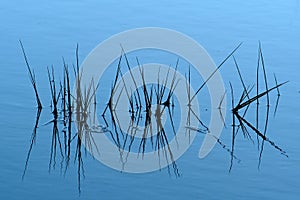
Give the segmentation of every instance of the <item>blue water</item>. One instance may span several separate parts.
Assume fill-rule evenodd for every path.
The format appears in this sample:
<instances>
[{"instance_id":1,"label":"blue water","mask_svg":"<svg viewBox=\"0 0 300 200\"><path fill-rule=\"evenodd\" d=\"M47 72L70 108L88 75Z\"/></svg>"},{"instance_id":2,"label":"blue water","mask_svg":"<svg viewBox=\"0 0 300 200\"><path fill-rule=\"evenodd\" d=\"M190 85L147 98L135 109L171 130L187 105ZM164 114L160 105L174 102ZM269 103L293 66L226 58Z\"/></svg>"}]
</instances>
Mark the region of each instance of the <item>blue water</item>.
<instances>
[{"instance_id":1,"label":"blue water","mask_svg":"<svg viewBox=\"0 0 300 200\"><path fill-rule=\"evenodd\" d=\"M300 89L299 73L300 33L300 4L298 0L276 1L211 1L207 2L195 1L191 2L181 1L154 1L150 2L134 1L89 1L1 1L0 6L0 59L1 63L0 86L0 123L1 131L0 150L1 154L0 171L0 199L138 199L142 198L153 199L274 199L297 199L300 195L299 187L300 183L299 113ZM204 136L198 135L190 148L177 162L181 173L180 177L170 176L165 169L145 174L133 174L121 173L105 166L88 155L84 158L85 178L81 184L81 195L78 194L76 166L70 167L64 176L59 169L59 164L49 175L48 170L51 136L47 134L52 127L42 125L51 120L49 88L46 76L46 66L62 66L62 55L68 63L74 63L76 43L80 45L79 57L81 62L97 44L112 35L129 29L149 26L168 28L184 33L203 45L216 63L220 63L239 42L244 42L236 55L247 82L254 83L257 58L258 40L262 42L265 60L270 78L275 72L280 83L289 79L289 83L281 88L281 97L276 118L271 117L267 135L288 153L290 158L286 158L269 145L265 145L261 168L257 170L258 160L257 146L240 136L236 140L236 155L243 161L234 164L232 171L229 174L230 155L218 145L210 154L201 161L198 157L198 151ZM21 180L36 113L34 94L28 78L28 74L19 44L19 38L23 42L31 64L34 68L44 106L38 131L37 142L33 149L25 179ZM220 70L228 90L230 81L239 85L232 59ZM231 138L230 126L222 132L221 140L230 146ZM271 103L271 110L274 111L275 98ZM226 122L229 126L231 122L228 114Z\"/></svg>"}]
</instances>

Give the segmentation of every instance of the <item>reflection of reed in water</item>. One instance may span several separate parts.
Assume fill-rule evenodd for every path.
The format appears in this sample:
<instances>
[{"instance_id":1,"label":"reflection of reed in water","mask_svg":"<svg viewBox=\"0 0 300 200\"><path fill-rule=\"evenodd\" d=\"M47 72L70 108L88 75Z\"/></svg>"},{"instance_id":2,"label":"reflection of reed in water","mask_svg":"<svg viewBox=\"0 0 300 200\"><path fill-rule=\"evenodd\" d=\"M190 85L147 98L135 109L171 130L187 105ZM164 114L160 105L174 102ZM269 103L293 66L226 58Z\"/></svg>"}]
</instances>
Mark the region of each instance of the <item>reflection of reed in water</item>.
<instances>
[{"instance_id":1,"label":"reflection of reed in water","mask_svg":"<svg viewBox=\"0 0 300 200\"><path fill-rule=\"evenodd\" d=\"M22 180L24 179L25 175L28 165L29 160L34 143L35 145L36 139L37 131L39 124L40 117L42 109L43 108L38 107L37 111L35 124L33 129L31 138L30 143L29 149L27 155L24 169L23 171Z\"/></svg>"},{"instance_id":2,"label":"reflection of reed in water","mask_svg":"<svg viewBox=\"0 0 300 200\"><path fill-rule=\"evenodd\" d=\"M119 149L120 155L120 159L123 164L123 168L125 167L128 157L131 152L136 152L143 157L148 148L149 149L157 151L157 159L159 163L162 158L166 160L168 164L168 171L170 174L170 166L172 164L175 176L179 176L178 168L173 157L172 151L169 145L169 140L171 136L168 135L164 127L162 120L163 113L167 111L171 128L173 133L172 137L176 137L175 127L171 110L174 105L172 101L173 92L179 82L176 77L178 61L173 74L171 74L170 69L163 79L159 73L156 84L147 84L145 80L145 75L143 66L140 65L137 58L139 74L143 84L141 88L137 88L136 79L130 72L130 77L135 85L134 92L132 92L123 77L123 74L121 68L121 60L124 56L126 63L127 69L132 70L125 52L120 58L108 103L102 115L104 120L107 124L108 129L111 129L110 136ZM129 124L121 124L116 111L115 110L118 104L121 103L126 106L125 102L118 102L123 91L125 93L128 101L129 109L128 117L130 117ZM170 88L167 91L167 82L171 80ZM136 137L136 136L138 132L142 133L141 139ZM120 93L116 94L117 88L121 86ZM113 106L113 98L117 98L116 99ZM116 84L119 80L122 84ZM111 121L110 125L107 121ZM122 129L123 126L128 127ZM141 126L143 130L139 130Z\"/></svg>"},{"instance_id":3,"label":"reflection of reed in water","mask_svg":"<svg viewBox=\"0 0 300 200\"><path fill-rule=\"evenodd\" d=\"M61 169L63 162L64 158L64 154L60 137L60 132L58 128L58 119L59 115L58 106L58 102L61 95L61 89L57 92L54 74L54 69L52 66L52 74L50 71L48 67L48 75L50 87L51 97L52 98L51 105L53 118L54 119L47 123L48 124L53 124L52 135L52 140L50 153L49 168L49 173L51 170L51 166L54 170L55 169L56 163L56 159L57 151L60 153L61 157Z\"/></svg>"},{"instance_id":4,"label":"reflection of reed in water","mask_svg":"<svg viewBox=\"0 0 300 200\"><path fill-rule=\"evenodd\" d=\"M60 170L64 169L65 174L73 157L77 169L78 189L81 193L81 183L84 176L84 162L82 151L84 146L84 151L88 150L93 156L102 154L93 137L95 133L106 134L117 147L120 155L120 161L125 167L129 154L133 152L142 157L149 151L156 151L159 165L163 158L167 163L167 168L169 175L172 171L175 176L180 176L178 167L169 144L170 140L174 139L178 145L176 133L176 117L178 107L174 93L179 81L177 74L179 60L177 60L173 73L169 68L166 74L157 73L157 80L155 84L147 84L143 67L136 58L139 73L139 77L135 77L131 72L132 68L126 55L123 50L118 63L115 76L113 80L107 105L97 105L96 96L98 88L93 79L88 85L81 84L82 73L79 69L78 45L76 51L76 64L73 68L75 80L75 90L72 96L70 87L71 81L69 68L63 59L63 82L56 82L54 74L54 68L48 68L48 74L51 96L51 110L53 118L48 124L52 124L52 137L49 164L49 172L55 168L59 155L60 161ZM211 136L219 145L231 155L230 171L234 160L241 161L234 154L235 138L240 129L245 137L253 141L251 134L248 129L256 134L259 151L259 166L261 161L265 141L286 156L286 152L277 145L266 136L270 107L269 93L276 89L278 96L274 114L276 113L280 95L279 87L286 83L278 84L276 76L274 75L276 86L269 88L261 47L259 47L256 87L256 95L251 97L251 92L254 87L247 87L244 81L236 59L233 57L235 66L243 88L243 92L237 104L234 100L233 88L230 83L232 98L232 141L231 148L211 133L208 127L200 118L193 109L192 102L210 79L241 45L240 43L221 63L213 73L196 90L195 94L191 94L190 86L192 78L189 66L186 79L186 92L188 101L186 103L187 114L185 132L188 137L193 132ZM36 120L33 130L22 178L24 178L28 165L31 152L36 139L37 132L42 106L38 93L34 73L29 64L22 43L20 42L38 105ZM263 130L259 131L259 99L267 97L266 117ZM129 123L125 124L119 120L116 110L118 104L128 106L128 113ZM250 106L256 101L256 119L254 126L245 118ZM125 66L134 84L134 88L130 88L124 79L122 69L122 61L125 61ZM100 127L96 121L96 111L99 106L103 106L102 118L105 125ZM264 81L264 91L259 93L259 71L261 65ZM223 103L226 94L224 94L219 105L220 116L226 126L222 111ZM191 119L195 119L201 125L195 128L191 123ZM125 94L128 102L120 102L121 93ZM137 87L137 78L142 79L142 87ZM162 120L164 116L168 117L167 121ZM140 131L142 137L136 137ZM71 127L76 124L76 131ZM93 117L89 113L94 113Z\"/></svg>"},{"instance_id":5,"label":"reflection of reed in water","mask_svg":"<svg viewBox=\"0 0 300 200\"><path fill-rule=\"evenodd\" d=\"M44 125L52 125L51 143L49 163L49 172L55 169L58 158L57 159L58 154L60 158L60 170L64 169L64 175L68 168L73 151L72 146L76 145L74 156L74 161L77 161L78 173L78 190L80 193L80 188L81 178L84 174L81 143L81 135L85 134L81 132L83 129L84 123L80 123L85 119L79 119L78 132L72 131L72 122L73 124L72 115L74 110L73 105L74 99L77 100L82 101L82 105L80 106L80 110L75 112L82 112L83 114L78 116L84 117L86 109L86 99L84 95L90 95L83 93L78 93L76 97L72 96L71 91L71 86L70 73L67 65L63 60L63 81L57 84L55 77L54 67L48 68L48 76L50 88L51 100L51 106L50 106L53 119ZM37 92L37 88L35 78L33 71L29 66L27 58L21 42L21 45L24 56L30 75L30 79L34 88L38 105L37 115L35 125L33 131L22 177L23 180L27 170L32 149L36 139L37 132L39 125L39 121L42 109L39 97ZM76 51L77 69L74 67L74 74L76 78L79 70L78 59L78 45Z\"/></svg>"},{"instance_id":6,"label":"reflection of reed in water","mask_svg":"<svg viewBox=\"0 0 300 200\"><path fill-rule=\"evenodd\" d=\"M132 93L123 78L123 74L121 68L121 59L125 57L127 69L131 70L126 54L120 56L116 73L108 103L102 114L103 119L108 127L112 127L113 130L110 132L112 139L119 148L121 161L125 166L127 159L129 153L136 151L132 148L137 146L139 154L143 156L147 149L157 150L157 158L159 163L162 156L168 163L168 170L171 163L175 174L179 175L177 165L174 160L172 150L168 143L173 136L178 146L174 121L174 109L176 111L176 107L173 94L175 89L179 82L176 74L179 62L177 59L174 74L169 70L162 76L159 71L157 76L157 80L156 84L147 84L145 81L144 67L139 64L139 60L137 59L138 68L140 77L136 77L130 74L131 79L134 84L136 92ZM222 62L218 67L198 89L196 94L192 95L189 86L191 82L191 74L189 68L186 84L188 99L186 106L188 112L185 129L186 135L190 135L191 131L209 135L224 149L233 155L232 151L218 138L209 132L209 129L192 108L192 101L195 97L204 87L209 80L240 46L240 43ZM126 94L129 107L129 113L128 117L131 116L131 122L127 125L121 124L115 109L118 103L122 92ZM164 113L168 116L170 129L166 130L166 125L162 124L161 118ZM200 127L193 127L190 123L192 117L199 122ZM142 88L137 88L136 79L139 78L142 82ZM142 138L137 138L136 136L138 131L142 132ZM126 126L128 127L125 132L119 127ZM167 87L167 82L171 83L168 90ZM220 111L224 103L220 102ZM107 119L111 119L111 124L107 123ZM139 130L140 125L144 125L143 129ZM116 95L116 87L120 92ZM154 115L154 122L150 116ZM124 154L124 149L129 150ZM239 161L238 157L232 157ZM123 83L118 85L118 81ZM172 137L168 133L173 133ZM223 98L226 97L224 93Z\"/></svg>"},{"instance_id":7,"label":"reflection of reed in water","mask_svg":"<svg viewBox=\"0 0 300 200\"><path fill-rule=\"evenodd\" d=\"M243 92L237 104L235 103L232 84L230 83L231 94L232 98L232 136L232 146L231 151L232 153L230 166L230 170L232 169L233 161L233 155L235 143L236 136L241 129L244 137L250 140L254 143L254 141L248 129L252 130L255 134L257 139L257 144L259 152L258 166L259 168L261 164L263 151L264 147L264 143L267 142L276 149L284 156L288 157L287 153L266 136L269 121L270 103L270 94L273 90L277 90L277 98L275 107L274 112L274 117L277 110L280 95L279 88L287 82L285 82L278 84L276 76L274 75L275 82L275 86L269 88L265 66L264 59L260 43L259 42L258 59L256 73L256 95L250 98L250 94L254 86L247 88L241 74L239 67L235 58L233 57L234 61L241 83L243 87ZM258 101L266 96L266 112L264 120L263 130L260 130L259 125L260 120L259 115L260 110L259 108L260 102ZM250 107L255 101L256 103L255 126L246 119L246 115ZM260 80L259 82L260 66L262 70L264 87L264 91L260 92L259 87ZM241 116L240 112L244 113Z\"/></svg>"}]
</instances>

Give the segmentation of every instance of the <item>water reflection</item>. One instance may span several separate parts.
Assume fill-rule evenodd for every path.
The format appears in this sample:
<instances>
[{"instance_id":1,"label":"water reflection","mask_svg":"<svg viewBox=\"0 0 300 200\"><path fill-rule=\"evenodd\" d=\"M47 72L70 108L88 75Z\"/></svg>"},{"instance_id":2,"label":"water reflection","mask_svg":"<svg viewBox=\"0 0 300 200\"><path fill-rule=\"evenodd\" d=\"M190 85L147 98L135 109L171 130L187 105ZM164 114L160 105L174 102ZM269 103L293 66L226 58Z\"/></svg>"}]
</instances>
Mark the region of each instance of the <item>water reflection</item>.
<instances>
[{"instance_id":1,"label":"water reflection","mask_svg":"<svg viewBox=\"0 0 300 200\"><path fill-rule=\"evenodd\" d=\"M42 109L42 108L39 107L37 110L35 125L34 126L31 137L30 144L26 159L24 170L23 172L22 179L24 179L25 175L28 165L29 160L33 146L34 145L36 141L37 131L39 124L40 117Z\"/></svg>"},{"instance_id":2,"label":"water reflection","mask_svg":"<svg viewBox=\"0 0 300 200\"><path fill-rule=\"evenodd\" d=\"M150 149L157 152L157 160L160 166L161 159L165 159L167 163L168 172L170 175L170 166L172 166L175 176L180 176L179 171L170 146L169 145L169 141L173 136L177 143L175 125L173 120L173 116L175 107L173 93L179 81L176 76L178 61L177 62L174 73L169 70L163 79L159 73L156 84L147 84L145 81L144 67L140 65L137 58L139 74L143 83L141 88L138 88L137 83L137 78L133 76L126 54L122 54L120 58L113 86L112 87L109 101L102 115L103 119L106 123L107 129L113 129L110 132L110 136L119 149L120 159L123 165L123 171L130 153L134 152L143 158L145 154ZM115 111L119 103L121 107L126 107L126 102L119 102L121 94L125 91L129 107L128 117L130 118L127 125L122 119L120 123L119 114ZM133 93L129 90L130 86L125 82L121 69L121 60L123 56L125 58L127 67L130 73L131 79L135 87L135 92ZM166 130L166 125L163 119L165 115L167 115L170 128ZM167 89L167 82L171 79L170 87ZM121 83L117 84L119 76ZM107 123L109 118L112 123ZM117 98L113 104L113 98ZM172 131L172 135L168 133ZM119 94L118 90L121 87Z\"/></svg>"},{"instance_id":3,"label":"water reflection","mask_svg":"<svg viewBox=\"0 0 300 200\"><path fill-rule=\"evenodd\" d=\"M287 152L277 145L270 139L266 135L268 127L269 122L270 104L270 95L272 91L277 90L277 96L276 103L274 111L274 116L275 116L278 106L280 95L279 88L288 82L285 82L278 84L276 76L274 75L275 82L275 86L270 88L269 86L261 45L259 42L258 59L256 71L256 84L250 87L246 87L246 86L237 62L234 56L233 57L234 61L239 77L241 83L243 88L243 92L238 101L238 103L235 102L234 96L234 90L232 84L230 83L231 96L232 100L232 146L231 151L232 153L230 165L230 171L232 169L234 156L233 155L236 137L240 129L242 132L244 137L255 143L248 129L255 133L257 141L257 145L259 153L258 164L258 169L261 164L265 141L266 142L279 151L284 156L288 157ZM254 103L256 103L255 116L255 126L247 119L247 113L250 107ZM266 104L264 118L260 117L261 110L260 101L264 100ZM256 88L256 93L252 98L250 95L254 88ZM260 131L259 121L264 121L263 127ZM264 91L259 91L260 87L260 84L264 85ZM260 80L259 78L262 73L263 79L263 83L260 83Z\"/></svg>"},{"instance_id":4,"label":"water reflection","mask_svg":"<svg viewBox=\"0 0 300 200\"><path fill-rule=\"evenodd\" d=\"M170 175L181 176L170 145L170 140L174 140L179 146L176 132L178 115L180 115L179 106L174 92L180 81L177 75L178 59L172 72L170 68L164 76L158 74L157 83L146 84L144 69L137 58L139 77L143 81L142 87L137 87L136 78L131 72L132 68L126 55L123 51L119 59L107 104L105 106L97 104L97 93L101 88L92 79L89 85L81 85L82 73L79 69L78 52L78 45L76 51L76 64L73 68L73 73L70 72L69 67L63 59L63 79L60 83L55 78L54 67L48 68L48 76L50 88L52 120L45 125L52 126L52 137L49 162L49 172L56 167L58 159L64 175L70 166L70 162L73 156L75 165L77 169L78 191L81 192L81 182L84 177L84 159L83 152L89 151L93 157L101 156L101 151L94 138L95 134L105 134L118 147L119 159L124 169L131 153L136 153L143 158L148 151L156 151L157 161L160 167L162 159L167 163L167 170ZM187 116L185 120L185 135L189 137L193 132L212 137L222 149L231 155L229 172L232 168L234 160L241 161L234 153L237 133L241 131L244 137L254 142L252 132L256 135L259 154L259 165L260 167L265 141L287 157L286 152L266 136L269 121L270 103L270 92L277 90L276 106L274 111L276 115L280 95L279 88L286 82L278 84L274 74L275 86L269 88L261 47L259 45L259 51L256 82L253 86L247 86L243 79L241 71L233 54L240 46L240 45L219 65L218 69L232 56L243 89L243 93L236 102L234 92L234 86L230 83L232 103L232 134L231 147L212 134L205 122L203 122L192 105L192 101L209 80L205 81L193 95L189 86L191 82L191 72L189 66L185 78L187 100L184 106L187 111ZM33 146L36 140L37 130L42 109L36 86L36 82L22 46L24 56L38 103L38 109L22 178L24 179ZM265 97L267 104L263 129L259 130L260 114L259 101ZM122 61L125 60L127 70L136 88L128 85L124 79ZM126 116L131 120L124 124L117 111L119 106L129 109ZM253 103L256 103L255 126L247 119L247 115ZM218 107L221 118L226 128L223 110L225 93L221 99ZM259 74L264 76L264 91L259 91ZM103 125L97 123L97 112L100 107L102 114ZM73 74L75 81L75 92L71 93L71 78ZM122 94L126 95L126 102L120 100ZM256 94L251 97L252 92L256 87ZM197 121L198 126L194 126L193 120Z\"/></svg>"}]
</instances>

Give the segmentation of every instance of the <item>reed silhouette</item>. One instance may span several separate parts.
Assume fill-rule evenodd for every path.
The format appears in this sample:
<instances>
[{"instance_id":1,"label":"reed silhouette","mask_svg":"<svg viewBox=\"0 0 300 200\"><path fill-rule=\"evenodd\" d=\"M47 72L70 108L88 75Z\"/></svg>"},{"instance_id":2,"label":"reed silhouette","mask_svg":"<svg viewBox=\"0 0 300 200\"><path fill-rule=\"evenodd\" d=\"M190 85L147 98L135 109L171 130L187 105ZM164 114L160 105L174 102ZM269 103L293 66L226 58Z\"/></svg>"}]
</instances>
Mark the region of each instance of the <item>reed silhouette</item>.
<instances>
[{"instance_id":1,"label":"reed silhouette","mask_svg":"<svg viewBox=\"0 0 300 200\"><path fill-rule=\"evenodd\" d=\"M42 104L38 93L36 79L35 80L35 75L34 70L30 67L29 62L26 55L25 50L21 41L20 39L19 42L21 46L22 51L25 62L29 73L29 77L34 90L37 103L38 108L41 109L42 109Z\"/></svg>"},{"instance_id":2,"label":"reed silhouette","mask_svg":"<svg viewBox=\"0 0 300 200\"><path fill-rule=\"evenodd\" d=\"M251 133L247 130L249 129L256 134L257 142L259 153L258 164L258 168L260 168L264 146L265 142L267 142L276 149L284 156L288 157L287 152L285 151L274 142L266 136L269 122L270 102L270 94L273 90L277 90L277 97L274 114L276 112L278 104L278 100L280 95L279 91L279 87L280 87L288 82L278 83L275 74L274 76L275 82L275 86L270 88L268 82L265 64L261 46L261 44L259 41L258 56L258 63L256 71L256 95L251 97L250 94L254 86L249 88L246 87L242 77L241 72L237 63L236 59L233 57L235 64L237 70L239 75L240 81L243 87L243 92L238 102L239 103L235 103L234 96L233 87L231 83L230 84L232 103L232 143L231 152L234 153L235 140L236 136L241 128L244 137L254 142L252 138ZM259 121L261 121L259 117L260 108L259 104L260 104L259 100L263 98L265 96L266 104L266 114L265 114L263 130L259 130ZM255 125L254 125L246 119L246 115L249 108L255 101L256 103ZM261 93L259 90L259 80L260 72L262 72L263 78L264 89ZM232 154L229 171L231 171L233 164L233 154ZM239 112L243 112L242 116ZM261 65L261 71L259 70Z\"/></svg>"},{"instance_id":3,"label":"reed silhouette","mask_svg":"<svg viewBox=\"0 0 300 200\"><path fill-rule=\"evenodd\" d=\"M197 89L192 95L190 86L193 79L190 66L186 68L185 83L181 83L177 74L180 63L178 58L174 67L170 66L166 74L159 70L156 83L147 83L145 68L136 57L138 75L134 76L132 72L133 68L123 48L122 47L107 99L107 103L103 105L98 105L97 98L106 98L101 93L101 88L110 86L100 86L92 80L85 86L82 82L82 72L79 66L79 46L77 45L75 53L75 64L72 71L67 63L62 59L63 78L60 82L56 79L57 75L54 71L54 67L47 68L51 99L51 112L53 119L45 125L52 125L51 134L51 145L48 171L55 170L57 161L60 157L60 170L64 169L64 176L69 168L72 158L77 171L78 192L81 193L81 183L85 176L84 161L87 151L94 157L101 152L97 145L93 136L97 133L105 134L118 148L120 161L124 170L130 153L137 153L142 159L147 151L156 151L157 161L160 167L162 159L167 163L167 170L169 174L173 174L177 177L181 175L169 142L174 139L177 145L179 144L176 134L179 107L174 92L179 84L186 84L186 90L187 100L186 104L187 114L185 125L185 132L188 137L193 132L212 137L220 147L230 154L230 172L233 166L233 161L241 161L235 154L235 148L237 133L242 132L243 136L253 142L253 137L256 137L259 154L259 167L261 163L265 143L269 144L282 154L288 157L287 153L267 136L269 117L271 92L277 90L277 98L274 113L276 115L280 94L279 88L287 82L278 83L274 73L275 86L269 86L261 45L259 42L258 57L256 72L256 84L248 84L244 81L240 67L234 53L240 48L241 42L217 67ZM226 61L232 57L243 91L241 96L234 95L235 84L230 83L232 125L231 145L227 145L211 133L208 127L193 108L192 103L195 98L201 98L200 92L208 82ZM37 87L34 71L29 65L22 42L20 41L23 54L29 74L30 80L34 90L38 107L35 124L33 129L22 177L24 179L33 147L36 141L42 107ZM262 131L259 125L261 108L260 103L264 98L266 102L266 113ZM218 108L222 121L227 129L223 111L226 92L222 95ZM118 110L120 106L127 109L128 125L120 120ZM254 123L247 119L250 108L256 102L255 119ZM124 78L124 72L129 72L130 78L133 83L134 87L130 87ZM102 111L101 118L103 125L96 125L97 111ZM191 120L195 119L199 123L199 127L193 127ZM122 94L126 95L126 103L120 99ZM260 91L260 84L263 84L264 91ZM142 86L138 88L138 81L142 81ZM71 84L75 85L73 93L71 89ZM264 81L259 83L262 75ZM93 117L89 113L94 113ZM166 117L166 122L162 119Z\"/></svg>"},{"instance_id":4,"label":"reed silhouette","mask_svg":"<svg viewBox=\"0 0 300 200\"><path fill-rule=\"evenodd\" d=\"M163 157L166 161L172 165L175 175L180 176L170 147L169 146L169 139L161 120L164 111L167 110L174 135L176 137L175 129L170 107L174 106L171 100L178 81L176 81L176 70L171 79L171 87L167 90L167 84L169 80L170 70L168 72L166 76L162 78L160 73L158 75L157 84L147 84L145 78L144 67L139 62L138 58L136 58L140 77L136 77L130 72L130 76L135 86L134 92L130 90L130 89L123 77L121 61L124 57L127 70L132 70L126 54L122 51L117 68L115 78L113 81L109 99L107 105L104 109L102 116L108 128L111 127L110 135L115 144L119 147L121 161L125 167L130 151L137 151L143 157L148 146L157 151L158 161ZM131 119L128 124L120 124L116 110L116 106L120 103L123 105L129 105L128 116ZM121 93L125 93L127 97L128 102L119 102ZM143 84L142 88L137 88L137 79L141 80ZM135 138L138 131L142 131L142 137L139 139ZM139 126L143 125L143 130L139 130ZM154 127L155 126L156 133L153 133ZM120 93L115 92L120 88ZM125 149L127 149L127 153L123 153ZM170 172L169 164L168 166L168 171ZM160 152L162 148L164 152ZM118 80L121 83L117 84ZM111 124L106 122L111 121ZM152 121L153 116L155 120ZM119 128L128 126L126 128ZM133 150L135 146L137 149Z\"/></svg>"}]
</instances>

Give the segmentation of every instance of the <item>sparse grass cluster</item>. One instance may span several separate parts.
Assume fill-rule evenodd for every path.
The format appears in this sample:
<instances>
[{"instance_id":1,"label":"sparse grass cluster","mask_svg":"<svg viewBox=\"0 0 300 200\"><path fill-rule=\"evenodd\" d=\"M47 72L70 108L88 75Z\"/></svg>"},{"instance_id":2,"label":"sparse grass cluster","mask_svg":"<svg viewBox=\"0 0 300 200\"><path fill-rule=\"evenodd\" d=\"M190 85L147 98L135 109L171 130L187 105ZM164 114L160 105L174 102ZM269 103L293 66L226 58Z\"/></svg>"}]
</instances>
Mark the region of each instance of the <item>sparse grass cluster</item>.
<instances>
[{"instance_id":1,"label":"sparse grass cluster","mask_svg":"<svg viewBox=\"0 0 300 200\"><path fill-rule=\"evenodd\" d=\"M179 62L178 58L173 72L169 69L165 75L157 74L157 84L147 84L144 69L137 58L139 77L133 76L131 65L124 50L121 53L106 105L102 105L102 118L105 123L100 130L89 125L88 120L92 120L89 116L92 110L96 115L98 107L96 96L101 87L92 80L88 86L81 85L82 72L79 68L78 45L76 51L76 61L72 74L68 65L63 61L63 80L59 82L55 79L54 67L48 68L48 76L51 98L51 111L53 118L47 125L52 124L52 137L49 164L49 172L56 167L58 156L60 160L60 169L66 172L70 164L72 156L74 156L74 163L77 163L78 181L78 190L81 191L81 179L84 175L84 164L82 154L83 142L85 147L92 155L101 153L94 140L93 133L107 134L119 149L121 162L125 166L129 153L136 151L143 157L148 148L157 151L158 160L166 159L168 166L168 171L171 175L170 165L176 177L180 175L178 167L173 156L172 150L169 145L169 141L173 138L177 141L176 134L176 124L174 120L174 111L176 104L174 92L179 83L177 72ZM192 96L189 86L192 80L190 68L189 66L186 77L186 88L188 115L186 121L186 132L190 133L191 131L212 136L219 145L231 155L230 171L233 165L233 160L241 161L234 154L237 133L241 130L244 136L254 142L252 132L257 139L259 154L259 167L260 165L265 141L287 157L286 152L266 136L270 109L270 93L277 89L277 101L274 113L276 113L280 95L279 88L287 82L278 83L274 74L275 86L269 87L261 45L259 46L255 85L249 86L245 83L236 59L233 55L241 45L240 43L217 67L205 81L197 89ZM243 92L237 102L235 101L234 86L230 83L232 103L232 141L230 147L212 134L207 126L192 108L193 100L198 97L199 93L226 61L232 57L242 86ZM36 137L41 112L43 107L38 91L36 79L33 68L30 67L23 45L20 40L21 47L34 91L38 109L35 123L24 169L23 178L28 167L29 159ZM126 125L120 123L116 111L118 103L128 107L128 116L131 120L126 130L119 128ZM267 107L263 130L259 129L260 100L266 96ZM247 113L250 106L256 102L255 125L251 124L247 119ZM130 88L124 79L124 70L121 65L124 60L126 64L126 68L134 84L134 88ZM169 127L167 131L162 121L164 111L168 117ZM259 91L259 77L262 73L264 80L264 91ZM195 118L199 123L201 127L192 127L190 123L191 116ZM136 138L139 125L143 125L142 138ZM218 108L222 119L223 115L221 109L225 95L224 93ZM120 102L121 93L126 94L127 102ZM71 91L72 76L74 77L75 91ZM137 86L137 78L142 80L142 87ZM154 124L157 132L153 135ZM224 119L224 127L228 127ZM255 95L251 93L256 88ZM77 126L74 132L73 124ZM153 124L153 115L155 120Z\"/></svg>"}]
</instances>

